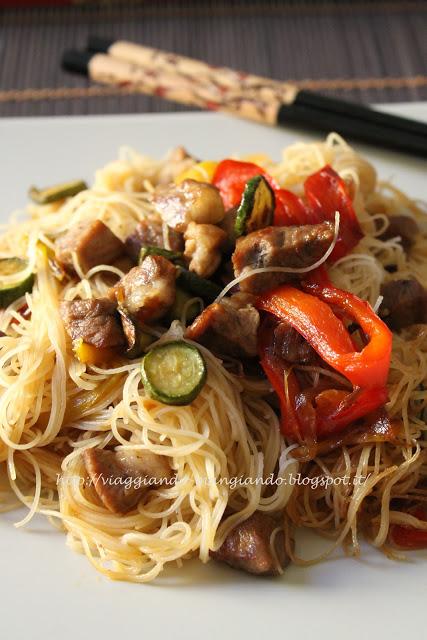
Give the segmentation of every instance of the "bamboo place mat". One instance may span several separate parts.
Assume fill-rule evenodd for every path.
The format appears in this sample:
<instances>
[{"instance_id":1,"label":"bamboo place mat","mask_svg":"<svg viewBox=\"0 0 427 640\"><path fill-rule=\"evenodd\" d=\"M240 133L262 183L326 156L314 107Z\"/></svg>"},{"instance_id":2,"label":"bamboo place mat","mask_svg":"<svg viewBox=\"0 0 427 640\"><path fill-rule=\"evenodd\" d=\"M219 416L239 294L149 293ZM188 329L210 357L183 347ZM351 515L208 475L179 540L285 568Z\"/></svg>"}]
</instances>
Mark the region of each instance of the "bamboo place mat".
<instances>
[{"instance_id":1,"label":"bamboo place mat","mask_svg":"<svg viewBox=\"0 0 427 640\"><path fill-rule=\"evenodd\" d=\"M84 48L88 34L125 39L203 59L217 65L223 65L278 79L293 80L301 87L364 102L414 101L427 99L427 1L375 1L371 2L288 0L284 1L218 0L191 2L170 1L96 2L83 5L77 1L75 6L25 9L7 8L0 12L0 116L22 116L177 111L185 108L158 98L138 95L129 90L91 85L85 78L67 74L61 70L59 62L65 48Z\"/></svg>"}]
</instances>

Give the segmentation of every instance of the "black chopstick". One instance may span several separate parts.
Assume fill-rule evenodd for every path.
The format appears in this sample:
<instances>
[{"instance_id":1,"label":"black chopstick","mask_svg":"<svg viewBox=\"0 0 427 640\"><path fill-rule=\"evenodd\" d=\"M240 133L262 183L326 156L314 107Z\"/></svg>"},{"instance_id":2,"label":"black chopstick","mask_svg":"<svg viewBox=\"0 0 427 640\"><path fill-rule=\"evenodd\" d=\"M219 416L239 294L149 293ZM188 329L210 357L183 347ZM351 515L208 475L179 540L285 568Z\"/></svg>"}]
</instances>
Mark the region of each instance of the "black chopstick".
<instances>
[{"instance_id":1,"label":"black chopstick","mask_svg":"<svg viewBox=\"0 0 427 640\"><path fill-rule=\"evenodd\" d=\"M315 93L307 90L300 90L293 104L309 107L312 107L318 110L345 116L349 119L361 120L396 130L416 134L422 137L427 141L427 123L422 122L386 113L361 104L358 104Z\"/></svg>"},{"instance_id":2,"label":"black chopstick","mask_svg":"<svg viewBox=\"0 0 427 640\"><path fill-rule=\"evenodd\" d=\"M340 114L335 112L318 109L316 107L293 103L289 105L281 105L278 115L277 123L285 127L291 124L297 125L314 130L321 130L327 132L334 131L345 137L357 139L374 145L379 148L386 148L401 151L422 157L427 157L427 141L421 136L411 131L407 131L379 122L379 123L356 118L349 116L345 113Z\"/></svg>"}]
</instances>

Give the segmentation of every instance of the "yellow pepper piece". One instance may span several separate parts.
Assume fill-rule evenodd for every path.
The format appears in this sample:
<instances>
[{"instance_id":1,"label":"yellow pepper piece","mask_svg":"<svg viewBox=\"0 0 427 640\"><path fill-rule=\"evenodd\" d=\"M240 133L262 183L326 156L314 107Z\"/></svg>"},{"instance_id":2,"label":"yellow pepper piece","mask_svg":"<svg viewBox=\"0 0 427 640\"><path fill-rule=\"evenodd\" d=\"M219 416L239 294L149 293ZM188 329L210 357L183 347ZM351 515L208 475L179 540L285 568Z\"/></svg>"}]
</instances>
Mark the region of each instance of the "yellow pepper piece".
<instances>
[{"instance_id":1,"label":"yellow pepper piece","mask_svg":"<svg viewBox=\"0 0 427 640\"><path fill-rule=\"evenodd\" d=\"M197 181L211 183L218 163L213 161L203 161L194 165L180 174L180 175L175 178L175 183L178 184L187 179L192 179Z\"/></svg>"},{"instance_id":2,"label":"yellow pepper piece","mask_svg":"<svg viewBox=\"0 0 427 640\"><path fill-rule=\"evenodd\" d=\"M74 341L73 346L73 350L78 360L82 363L92 365L97 365L109 362L114 358L116 354L114 350L107 348L99 348L84 342L80 339Z\"/></svg>"},{"instance_id":3,"label":"yellow pepper piece","mask_svg":"<svg viewBox=\"0 0 427 640\"><path fill-rule=\"evenodd\" d=\"M246 162L251 162L258 165L263 166L267 165L272 163L272 162L271 158L267 155L262 153L254 153L252 154L247 154L242 156L241 160L245 161Z\"/></svg>"}]
</instances>

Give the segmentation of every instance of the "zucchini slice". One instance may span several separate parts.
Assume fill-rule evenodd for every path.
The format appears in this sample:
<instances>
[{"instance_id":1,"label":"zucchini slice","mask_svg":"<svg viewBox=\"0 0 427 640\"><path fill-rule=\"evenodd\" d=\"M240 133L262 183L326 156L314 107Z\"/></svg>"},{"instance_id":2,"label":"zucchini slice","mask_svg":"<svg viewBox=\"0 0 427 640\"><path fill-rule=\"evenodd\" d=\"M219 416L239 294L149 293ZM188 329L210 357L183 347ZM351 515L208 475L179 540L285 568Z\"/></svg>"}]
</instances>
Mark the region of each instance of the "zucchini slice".
<instances>
[{"instance_id":1,"label":"zucchini slice","mask_svg":"<svg viewBox=\"0 0 427 640\"><path fill-rule=\"evenodd\" d=\"M8 258L0 259L0 308L4 308L17 299L23 296L26 292L30 292L32 289L34 281L34 273L26 274L24 278L18 279L14 282L9 282L9 277L6 282L3 276L12 276L24 271L28 266L28 261L17 257Z\"/></svg>"},{"instance_id":2,"label":"zucchini slice","mask_svg":"<svg viewBox=\"0 0 427 640\"><path fill-rule=\"evenodd\" d=\"M194 272L188 270L182 267L177 267L177 285L189 293L201 298L205 302L210 303L214 301L222 291L222 287L218 285L210 280L201 277Z\"/></svg>"},{"instance_id":3,"label":"zucchini slice","mask_svg":"<svg viewBox=\"0 0 427 640\"><path fill-rule=\"evenodd\" d=\"M154 255L158 255L163 257L175 263L183 263L183 252L175 252L164 248L153 246L144 246L140 249L139 260L139 266L147 256Z\"/></svg>"},{"instance_id":4,"label":"zucchini slice","mask_svg":"<svg viewBox=\"0 0 427 640\"><path fill-rule=\"evenodd\" d=\"M71 197L88 188L86 183L81 180L77 180L55 185L43 189L39 189L33 186L29 190L29 196L36 204L47 204L69 197Z\"/></svg>"},{"instance_id":5,"label":"zucchini slice","mask_svg":"<svg viewBox=\"0 0 427 640\"><path fill-rule=\"evenodd\" d=\"M199 350L194 346L181 340L166 343L155 347L146 354L141 364L141 374L144 387L149 396L160 402L170 405L188 405L197 397L205 383L207 375L207 370L205 362Z\"/></svg>"},{"instance_id":6,"label":"zucchini slice","mask_svg":"<svg viewBox=\"0 0 427 640\"><path fill-rule=\"evenodd\" d=\"M195 296L178 287L176 289L175 300L169 312L169 316L170 320L181 320L185 309L187 323L191 323L197 316L202 311L200 301L195 301L190 304L188 304Z\"/></svg>"},{"instance_id":7,"label":"zucchini slice","mask_svg":"<svg viewBox=\"0 0 427 640\"><path fill-rule=\"evenodd\" d=\"M235 233L237 237L253 232L271 225L273 220L275 205L275 198L274 193L270 186L263 176L258 175L247 181L237 213L235 224Z\"/></svg>"}]
</instances>

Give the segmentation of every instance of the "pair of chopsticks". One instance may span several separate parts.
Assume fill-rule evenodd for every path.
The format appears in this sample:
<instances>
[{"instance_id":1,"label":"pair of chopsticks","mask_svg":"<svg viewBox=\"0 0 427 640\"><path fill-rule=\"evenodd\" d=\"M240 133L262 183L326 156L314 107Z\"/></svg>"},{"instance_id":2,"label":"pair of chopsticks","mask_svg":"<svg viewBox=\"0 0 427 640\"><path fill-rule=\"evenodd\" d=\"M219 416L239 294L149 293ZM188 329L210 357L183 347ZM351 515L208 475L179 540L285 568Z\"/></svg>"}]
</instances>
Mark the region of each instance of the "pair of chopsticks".
<instances>
[{"instance_id":1,"label":"pair of chopsticks","mask_svg":"<svg viewBox=\"0 0 427 640\"><path fill-rule=\"evenodd\" d=\"M427 157L427 124L413 120L384 113L366 106L324 96L310 91L300 90L292 84L236 71L225 67L215 67L198 60L124 41L117 41L96 37L89 37L87 51L70 50L64 53L61 64L65 70L86 75L96 83L122 86L130 86L144 94L155 95L177 102L206 109L223 111L236 116L271 125L285 126L290 124L323 131L332 131L382 147L403 151L423 157Z\"/></svg>"}]
</instances>

